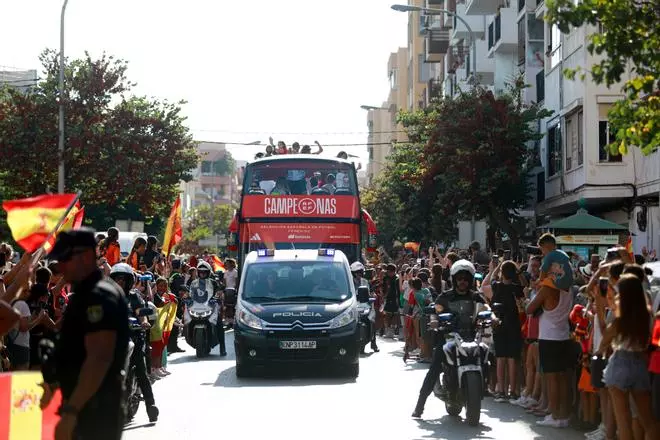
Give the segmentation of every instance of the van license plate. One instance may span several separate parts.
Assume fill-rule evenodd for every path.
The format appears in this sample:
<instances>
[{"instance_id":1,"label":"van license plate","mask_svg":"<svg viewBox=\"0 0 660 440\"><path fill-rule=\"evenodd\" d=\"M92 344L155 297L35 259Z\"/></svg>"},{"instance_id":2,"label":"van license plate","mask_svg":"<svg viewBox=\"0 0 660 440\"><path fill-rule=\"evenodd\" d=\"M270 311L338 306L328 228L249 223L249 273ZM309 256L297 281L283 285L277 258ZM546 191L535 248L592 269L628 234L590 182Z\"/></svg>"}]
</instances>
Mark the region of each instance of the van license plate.
<instances>
[{"instance_id":1,"label":"van license plate","mask_svg":"<svg viewBox=\"0 0 660 440\"><path fill-rule=\"evenodd\" d=\"M316 341L279 341L279 347L286 350L297 349L316 349Z\"/></svg>"}]
</instances>

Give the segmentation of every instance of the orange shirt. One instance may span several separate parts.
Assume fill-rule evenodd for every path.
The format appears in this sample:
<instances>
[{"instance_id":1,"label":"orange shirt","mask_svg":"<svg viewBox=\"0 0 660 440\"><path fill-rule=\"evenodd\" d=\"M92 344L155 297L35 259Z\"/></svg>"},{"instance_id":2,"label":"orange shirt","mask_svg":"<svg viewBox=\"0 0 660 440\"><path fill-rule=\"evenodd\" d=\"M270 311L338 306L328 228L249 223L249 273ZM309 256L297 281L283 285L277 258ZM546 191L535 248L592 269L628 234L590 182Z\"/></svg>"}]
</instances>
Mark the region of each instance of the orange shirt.
<instances>
[{"instance_id":1,"label":"orange shirt","mask_svg":"<svg viewBox=\"0 0 660 440\"><path fill-rule=\"evenodd\" d=\"M113 242L108 245L108 247L105 252L105 257L109 265L113 266L121 261L121 257L120 246L118 242Z\"/></svg>"},{"instance_id":2,"label":"orange shirt","mask_svg":"<svg viewBox=\"0 0 660 440\"><path fill-rule=\"evenodd\" d=\"M660 318L656 318L654 322L654 328L652 334L652 345L654 346L655 350L651 353L649 361L649 371L655 374L660 374Z\"/></svg>"}]
</instances>

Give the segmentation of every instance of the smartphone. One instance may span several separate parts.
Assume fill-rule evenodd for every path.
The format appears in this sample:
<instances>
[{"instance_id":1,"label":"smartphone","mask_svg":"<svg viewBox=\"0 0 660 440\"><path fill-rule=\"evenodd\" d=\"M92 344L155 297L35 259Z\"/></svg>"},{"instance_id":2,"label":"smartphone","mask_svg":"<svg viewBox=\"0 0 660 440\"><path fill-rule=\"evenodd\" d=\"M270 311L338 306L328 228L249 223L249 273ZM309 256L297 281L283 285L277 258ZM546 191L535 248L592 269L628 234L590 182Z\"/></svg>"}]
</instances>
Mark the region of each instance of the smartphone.
<instances>
[{"instance_id":1,"label":"smartphone","mask_svg":"<svg viewBox=\"0 0 660 440\"><path fill-rule=\"evenodd\" d=\"M509 250L505 250L503 256L504 260L509 260L511 257L511 251Z\"/></svg>"},{"instance_id":2,"label":"smartphone","mask_svg":"<svg viewBox=\"0 0 660 440\"><path fill-rule=\"evenodd\" d=\"M599 280L599 290L602 297L606 297L607 295L609 284L609 278L605 277L600 277Z\"/></svg>"},{"instance_id":3,"label":"smartphone","mask_svg":"<svg viewBox=\"0 0 660 440\"><path fill-rule=\"evenodd\" d=\"M497 255L493 255L491 258L494 265L498 265L499 263L499 256Z\"/></svg>"}]
</instances>

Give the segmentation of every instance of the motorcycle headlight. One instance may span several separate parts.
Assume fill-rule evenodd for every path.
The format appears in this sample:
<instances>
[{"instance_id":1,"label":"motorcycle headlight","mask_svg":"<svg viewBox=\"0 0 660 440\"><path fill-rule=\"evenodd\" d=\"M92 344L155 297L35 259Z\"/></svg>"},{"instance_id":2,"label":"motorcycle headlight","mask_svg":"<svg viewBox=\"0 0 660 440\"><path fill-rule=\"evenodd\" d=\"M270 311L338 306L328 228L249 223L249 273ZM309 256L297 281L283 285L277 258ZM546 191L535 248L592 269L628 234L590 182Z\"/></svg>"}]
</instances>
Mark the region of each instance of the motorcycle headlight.
<instances>
[{"instance_id":1,"label":"motorcycle headlight","mask_svg":"<svg viewBox=\"0 0 660 440\"><path fill-rule=\"evenodd\" d=\"M253 329L260 330L264 329L264 322L258 317L250 312L243 306L239 306L237 313L237 317L239 322L244 325Z\"/></svg>"},{"instance_id":2,"label":"motorcycle headlight","mask_svg":"<svg viewBox=\"0 0 660 440\"><path fill-rule=\"evenodd\" d=\"M348 325L352 323L357 320L357 307L352 307L347 310L336 317L331 321L330 328L340 328Z\"/></svg>"},{"instance_id":3,"label":"motorcycle headlight","mask_svg":"<svg viewBox=\"0 0 660 440\"><path fill-rule=\"evenodd\" d=\"M212 314L213 310L206 310L202 312L196 312L192 310L190 310L191 317L192 316L196 318L206 318L210 316Z\"/></svg>"}]
</instances>

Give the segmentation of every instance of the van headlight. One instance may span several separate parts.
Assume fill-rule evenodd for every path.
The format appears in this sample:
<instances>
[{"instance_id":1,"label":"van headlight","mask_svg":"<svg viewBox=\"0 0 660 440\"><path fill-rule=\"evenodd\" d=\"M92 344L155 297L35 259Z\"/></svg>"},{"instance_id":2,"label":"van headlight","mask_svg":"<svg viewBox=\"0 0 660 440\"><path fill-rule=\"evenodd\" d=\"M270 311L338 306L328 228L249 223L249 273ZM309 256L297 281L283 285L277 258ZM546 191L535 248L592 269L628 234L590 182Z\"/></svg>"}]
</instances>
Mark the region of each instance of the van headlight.
<instances>
[{"instance_id":1,"label":"van headlight","mask_svg":"<svg viewBox=\"0 0 660 440\"><path fill-rule=\"evenodd\" d=\"M336 329L337 328L341 328L346 326L352 323L357 320L357 307L351 307L342 313L338 316L333 319L330 324L330 328Z\"/></svg>"},{"instance_id":2,"label":"van headlight","mask_svg":"<svg viewBox=\"0 0 660 440\"><path fill-rule=\"evenodd\" d=\"M264 329L264 324L263 320L247 310L244 306L239 304L236 314L239 322L244 325L253 329L260 330Z\"/></svg>"}]
</instances>

